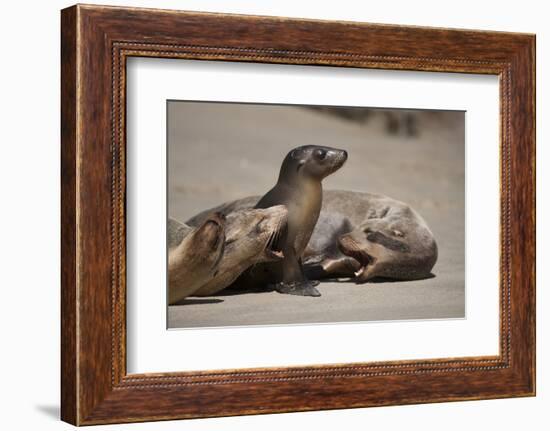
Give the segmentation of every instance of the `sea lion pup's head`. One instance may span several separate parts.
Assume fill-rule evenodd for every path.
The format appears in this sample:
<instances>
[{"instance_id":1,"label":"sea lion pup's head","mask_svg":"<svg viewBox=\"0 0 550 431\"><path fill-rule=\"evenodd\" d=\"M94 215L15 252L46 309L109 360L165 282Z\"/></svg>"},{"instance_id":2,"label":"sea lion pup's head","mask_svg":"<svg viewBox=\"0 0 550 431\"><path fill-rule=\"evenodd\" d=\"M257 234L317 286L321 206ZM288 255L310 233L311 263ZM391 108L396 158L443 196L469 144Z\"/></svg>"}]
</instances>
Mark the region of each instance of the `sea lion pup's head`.
<instances>
[{"instance_id":1,"label":"sea lion pup's head","mask_svg":"<svg viewBox=\"0 0 550 431\"><path fill-rule=\"evenodd\" d=\"M285 158L282 164L279 177L279 182L288 182L296 178L305 177L313 178L319 181L338 170L344 164L347 159L348 155L345 150L322 146L306 145L294 149L289 152Z\"/></svg>"},{"instance_id":2,"label":"sea lion pup's head","mask_svg":"<svg viewBox=\"0 0 550 431\"><path fill-rule=\"evenodd\" d=\"M415 225L413 229L403 223L382 223L378 221L372 221L368 220L351 232L340 237L338 241L338 245L341 251L348 256L352 257L359 262L359 268L355 273L355 282L362 283L377 277L406 280L422 279L433 276L431 271L437 259L437 246L432 234L427 227Z\"/></svg>"}]
</instances>

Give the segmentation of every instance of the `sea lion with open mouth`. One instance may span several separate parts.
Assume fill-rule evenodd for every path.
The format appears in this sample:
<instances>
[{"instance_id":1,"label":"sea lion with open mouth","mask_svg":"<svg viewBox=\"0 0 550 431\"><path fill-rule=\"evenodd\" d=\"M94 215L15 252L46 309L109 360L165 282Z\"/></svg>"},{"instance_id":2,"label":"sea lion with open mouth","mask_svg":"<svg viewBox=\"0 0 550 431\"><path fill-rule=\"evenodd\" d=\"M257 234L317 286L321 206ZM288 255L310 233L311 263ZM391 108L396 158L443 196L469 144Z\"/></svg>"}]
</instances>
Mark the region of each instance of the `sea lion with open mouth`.
<instances>
[{"instance_id":1,"label":"sea lion with open mouth","mask_svg":"<svg viewBox=\"0 0 550 431\"><path fill-rule=\"evenodd\" d=\"M425 220L407 204L382 195L349 191L327 191L320 219L312 236L304 257L307 275L320 279L325 278L352 277L358 284L377 278L384 278L398 280L413 280L433 277L431 271L436 263L438 255L437 243Z\"/></svg>"}]
</instances>

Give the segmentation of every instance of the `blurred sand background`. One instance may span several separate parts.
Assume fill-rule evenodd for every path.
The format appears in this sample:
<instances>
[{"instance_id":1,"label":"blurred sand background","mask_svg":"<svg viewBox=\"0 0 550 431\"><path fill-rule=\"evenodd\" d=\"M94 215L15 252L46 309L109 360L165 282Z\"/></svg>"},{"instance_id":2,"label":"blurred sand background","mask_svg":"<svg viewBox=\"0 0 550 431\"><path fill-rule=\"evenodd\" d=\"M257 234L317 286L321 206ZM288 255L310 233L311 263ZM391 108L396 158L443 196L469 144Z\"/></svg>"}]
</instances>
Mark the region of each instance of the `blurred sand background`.
<instances>
[{"instance_id":1,"label":"blurred sand background","mask_svg":"<svg viewBox=\"0 0 550 431\"><path fill-rule=\"evenodd\" d=\"M445 318L464 318L465 307L464 264L464 180L464 113L452 111L415 111L354 108L316 108L295 106L169 101L168 106L168 214L181 221L223 202L251 195L262 195L275 184L283 158L291 148L308 144L324 145L346 149L350 156L343 168L323 181L324 189L343 189L381 193L410 204L424 217L438 241L439 257L433 271L435 278L420 281L369 283L360 285L348 282L323 282L319 288L322 298L306 298L269 292L186 299L185 305L169 306L168 327L229 326L242 325Z\"/></svg>"}]
</instances>

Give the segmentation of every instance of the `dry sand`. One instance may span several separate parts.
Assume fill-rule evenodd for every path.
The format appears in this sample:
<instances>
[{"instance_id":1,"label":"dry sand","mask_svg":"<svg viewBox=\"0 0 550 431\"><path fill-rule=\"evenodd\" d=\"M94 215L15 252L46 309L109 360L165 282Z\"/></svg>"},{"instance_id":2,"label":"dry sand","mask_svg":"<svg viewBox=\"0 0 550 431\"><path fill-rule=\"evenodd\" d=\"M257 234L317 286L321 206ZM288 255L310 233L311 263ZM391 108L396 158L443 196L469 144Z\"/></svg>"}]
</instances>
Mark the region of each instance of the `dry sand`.
<instances>
[{"instance_id":1,"label":"dry sand","mask_svg":"<svg viewBox=\"0 0 550 431\"><path fill-rule=\"evenodd\" d=\"M464 114L457 112L415 112L418 136L409 136L401 130L395 135L387 133L387 118L382 111L374 111L365 122L351 121L329 114L299 107L258 105L170 102L168 121L169 163L169 215L183 221L205 209L226 201L266 192L275 183L281 161L289 149L300 145L315 144L339 147L348 150L349 158L344 167L324 181L324 189L345 189L385 194L410 204L426 219L438 242L439 258L433 270L434 278L419 281L370 283L359 285L348 282L325 282L319 288L323 297L315 298L282 295L275 292L228 295L206 298L189 298L184 305L168 307L168 327L183 327L328 322L465 317L464 261Z\"/></svg>"}]
</instances>

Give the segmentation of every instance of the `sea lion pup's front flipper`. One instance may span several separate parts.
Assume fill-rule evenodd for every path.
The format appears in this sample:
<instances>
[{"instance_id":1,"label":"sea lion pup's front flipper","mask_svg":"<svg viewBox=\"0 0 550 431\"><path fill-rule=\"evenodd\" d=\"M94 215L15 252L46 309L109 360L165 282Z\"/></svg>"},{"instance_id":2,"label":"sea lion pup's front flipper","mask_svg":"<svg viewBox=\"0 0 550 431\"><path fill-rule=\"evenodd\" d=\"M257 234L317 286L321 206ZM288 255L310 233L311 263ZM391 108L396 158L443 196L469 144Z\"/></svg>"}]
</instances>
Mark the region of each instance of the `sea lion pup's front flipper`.
<instances>
[{"instance_id":1,"label":"sea lion pup's front flipper","mask_svg":"<svg viewBox=\"0 0 550 431\"><path fill-rule=\"evenodd\" d=\"M276 291L283 294L286 294L302 296L321 297L321 293L314 287L320 284L320 282L316 280L307 280L302 281L294 281L287 283L278 283L274 286Z\"/></svg>"},{"instance_id":2,"label":"sea lion pup's front flipper","mask_svg":"<svg viewBox=\"0 0 550 431\"><path fill-rule=\"evenodd\" d=\"M267 208L274 205L285 205L288 209L288 220L285 234L280 241L280 247L283 251L284 257L281 263L267 272L274 275L273 279L267 280L268 284L275 284L275 289L281 293L305 296L320 296L319 292L315 287L320 282L308 280L304 274L301 262L301 257L309 241L320 214L322 202L322 180L339 169L345 162L347 158L347 152L339 149L312 145L308 145L293 149L286 156L282 164L278 180L275 186L261 198L255 208ZM266 282L261 276L254 282L261 284Z\"/></svg>"},{"instance_id":3,"label":"sea lion pup's front flipper","mask_svg":"<svg viewBox=\"0 0 550 431\"><path fill-rule=\"evenodd\" d=\"M280 282L274 285L275 290L280 293L302 296L308 296L317 297L321 296L320 292L314 287L321 283L317 280L309 280L304 273L301 259L297 257L292 247L289 248L291 249L283 248L284 257L282 262L283 280Z\"/></svg>"}]
</instances>

